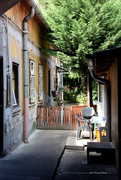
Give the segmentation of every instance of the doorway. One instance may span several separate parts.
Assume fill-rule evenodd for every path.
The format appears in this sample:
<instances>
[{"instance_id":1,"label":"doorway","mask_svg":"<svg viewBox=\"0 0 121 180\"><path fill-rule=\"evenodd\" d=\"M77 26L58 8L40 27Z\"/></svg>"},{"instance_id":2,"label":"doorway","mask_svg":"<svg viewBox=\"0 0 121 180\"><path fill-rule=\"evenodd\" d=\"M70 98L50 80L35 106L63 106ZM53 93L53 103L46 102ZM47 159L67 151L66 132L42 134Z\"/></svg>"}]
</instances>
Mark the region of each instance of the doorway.
<instances>
[{"instance_id":1,"label":"doorway","mask_svg":"<svg viewBox=\"0 0 121 180\"><path fill-rule=\"evenodd\" d=\"M4 58L0 57L0 156L3 156L3 59Z\"/></svg>"}]
</instances>

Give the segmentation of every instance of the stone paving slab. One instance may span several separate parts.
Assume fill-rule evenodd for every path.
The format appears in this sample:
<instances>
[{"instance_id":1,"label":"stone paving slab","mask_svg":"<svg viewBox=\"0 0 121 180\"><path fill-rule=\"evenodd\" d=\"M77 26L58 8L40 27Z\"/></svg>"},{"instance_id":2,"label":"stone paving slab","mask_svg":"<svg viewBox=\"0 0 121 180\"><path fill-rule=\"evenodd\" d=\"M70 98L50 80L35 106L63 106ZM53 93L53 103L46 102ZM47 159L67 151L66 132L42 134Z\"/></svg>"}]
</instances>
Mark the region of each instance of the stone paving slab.
<instances>
[{"instance_id":1,"label":"stone paving slab","mask_svg":"<svg viewBox=\"0 0 121 180\"><path fill-rule=\"evenodd\" d=\"M77 139L77 131L72 131L70 135L68 136L65 147L67 149L84 150L84 147L87 146L87 142L90 142L89 133L88 131L83 131L83 138L81 139ZM96 142L98 140L94 139L93 142Z\"/></svg>"}]
</instances>

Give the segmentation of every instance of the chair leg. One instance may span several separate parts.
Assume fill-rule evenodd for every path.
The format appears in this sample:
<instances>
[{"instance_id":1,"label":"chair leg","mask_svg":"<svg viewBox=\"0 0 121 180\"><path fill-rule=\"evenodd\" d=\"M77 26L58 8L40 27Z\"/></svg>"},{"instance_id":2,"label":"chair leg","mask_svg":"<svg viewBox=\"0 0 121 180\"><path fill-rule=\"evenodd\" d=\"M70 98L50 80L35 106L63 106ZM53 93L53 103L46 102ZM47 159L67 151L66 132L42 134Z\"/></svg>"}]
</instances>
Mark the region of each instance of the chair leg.
<instances>
[{"instance_id":1,"label":"chair leg","mask_svg":"<svg viewBox=\"0 0 121 180\"><path fill-rule=\"evenodd\" d=\"M77 138L78 140L81 136L81 131L83 130L78 129L77 134Z\"/></svg>"},{"instance_id":2,"label":"chair leg","mask_svg":"<svg viewBox=\"0 0 121 180\"><path fill-rule=\"evenodd\" d=\"M92 141L92 131L90 129L90 141Z\"/></svg>"}]
</instances>

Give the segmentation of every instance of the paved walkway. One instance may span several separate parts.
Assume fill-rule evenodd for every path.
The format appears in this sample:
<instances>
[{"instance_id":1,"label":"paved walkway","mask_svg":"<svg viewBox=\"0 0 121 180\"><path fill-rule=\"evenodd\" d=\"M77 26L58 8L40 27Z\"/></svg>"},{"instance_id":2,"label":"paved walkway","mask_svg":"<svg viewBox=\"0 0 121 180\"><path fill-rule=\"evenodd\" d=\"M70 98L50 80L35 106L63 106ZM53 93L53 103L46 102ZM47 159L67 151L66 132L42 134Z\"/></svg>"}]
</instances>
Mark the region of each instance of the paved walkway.
<instances>
[{"instance_id":1,"label":"paved walkway","mask_svg":"<svg viewBox=\"0 0 121 180\"><path fill-rule=\"evenodd\" d=\"M76 137L76 131L72 131L70 135L68 136L66 144L66 148L63 153L63 155L60 161L54 177L54 180L96 180L118 180L116 168L114 165L104 164L99 164L99 162L98 162L95 164L88 164L87 161L87 150L86 146L88 141L89 143L89 132L84 133L84 138L80 140L77 140ZM97 140L92 140L95 141Z\"/></svg>"},{"instance_id":2,"label":"paved walkway","mask_svg":"<svg viewBox=\"0 0 121 180\"><path fill-rule=\"evenodd\" d=\"M54 130L46 131L36 130L29 139L29 144L25 144L23 143L10 154L4 158L0 159L0 180L60 180L64 180L68 179L73 180L83 179L83 180L87 179L91 179L95 180L103 179L118 180L116 171L115 166L111 165L88 165L87 163L86 148L83 147L89 139L87 138L77 141L76 138L76 131L58 130Z\"/></svg>"},{"instance_id":3,"label":"paved walkway","mask_svg":"<svg viewBox=\"0 0 121 180\"><path fill-rule=\"evenodd\" d=\"M15 149L12 153L5 157L1 159L0 160L0 180L48 180L52 179L55 170L59 159L66 143L67 138L70 133L70 131L52 131L54 130L46 131L36 130L31 136L29 139L29 143L27 144L22 143L19 147Z\"/></svg>"}]
</instances>

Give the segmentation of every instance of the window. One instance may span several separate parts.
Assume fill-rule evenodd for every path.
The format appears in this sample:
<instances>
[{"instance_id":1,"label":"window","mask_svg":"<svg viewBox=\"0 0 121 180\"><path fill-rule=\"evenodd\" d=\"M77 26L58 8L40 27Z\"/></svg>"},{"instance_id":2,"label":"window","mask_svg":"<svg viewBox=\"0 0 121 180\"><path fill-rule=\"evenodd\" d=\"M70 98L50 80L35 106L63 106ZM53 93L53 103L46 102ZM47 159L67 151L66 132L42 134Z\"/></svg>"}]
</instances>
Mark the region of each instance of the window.
<instances>
[{"instance_id":1,"label":"window","mask_svg":"<svg viewBox=\"0 0 121 180\"><path fill-rule=\"evenodd\" d=\"M10 75L7 75L7 89L6 102L6 106L9 107L10 107L11 103L11 90L10 86L11 88L10 79Z\"/></svg>"},{"instance_id":2,"label":"window","mask_svg":"<svg viewBox=\"0 0 121 180\"><path fill-rule=\"evenodd\" d=\"M18 89L18 64L13 63L12 68L12 100L13 106L19 105L18 104L18 99L19 95L17 94L19 94Z\"/></svg>"},{"instance_id":3,"label":"window","mask_svg":"<svg viewBox=\"0 0 121 180\"><path fill-rule=\"evenodd\" d=\"M39 72L38 70L39 78L39 88L38 97L39 95L38 99L39 101L43 100L43 66L39 65Z\"/></svg>"},{"instance_id":4,"label":"window","mask_svg":"<svg viewBox=\"0 0 121 180\"><path fill-rule=\"evenodd\" d=\"M30 61L30 103L34 103L35 101L35 62L31 60Z\"/></svg>"}]
</instances>

